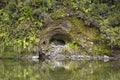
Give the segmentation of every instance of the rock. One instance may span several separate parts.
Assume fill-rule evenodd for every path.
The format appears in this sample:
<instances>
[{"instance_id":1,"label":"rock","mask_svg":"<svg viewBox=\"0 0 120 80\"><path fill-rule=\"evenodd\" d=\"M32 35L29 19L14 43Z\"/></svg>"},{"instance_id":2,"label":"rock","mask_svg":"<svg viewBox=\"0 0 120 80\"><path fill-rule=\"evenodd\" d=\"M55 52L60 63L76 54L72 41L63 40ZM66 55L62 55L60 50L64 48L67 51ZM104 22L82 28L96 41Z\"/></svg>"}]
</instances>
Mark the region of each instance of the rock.
<instances>
[{"instance_id":1,"label":"rock","mask_svg":"<svg viewBox=\"0 0 120 80\"><path fill-rule=\"evenodd\" d=\"M106 55L102 56L105 58L103 59L109 59L110 57Z\"/></svg>"},{"instance_id":2,"label":"rock","mask_svg":"<svg viewBox=\"0 0 120 80\"><path fill-rule=\"evenodd\" d=\"M43 19L45 24L47 24L53 22L53 21L49 14L45 13L42 13L41 16Z\"/></svg>"},{"instance_id":3,"label":"rock","mask_svg":"<svg viewBox=\"0 0 120 80\"><path fill-rule=\"evenodd\" d=\"M33 56L30 58L34 59L38 59L40 57L38 56Z\"/></svg>"},{"instance_id":4,"label":"rock","mask_svg":"<svg viewBox=\"0 0 120 80\"><path fill-rule=\"evenodd\" d=\"M46 55L44 53L40 53L39 56L38 60L39 58L41 60L46 58Z\"/></svg>"},{"instance_id":5,"label":"rock","mask_svg":"<svg viewBox=\"0 0 120 80\"><path fill-rule=\"evenodd\" d=\"M97 37L99 38L100 36L98 31L97 28L85 26L85 25L82 20L77 19L79 18L73 17L67 17L63 19L59 19L53 22L46 25L45 26L41 32L40 37L40 41L39 45L40 44L42 48L42 50L47 51L44 53L55 53L56 51L61 51L59 53L63 53L64 54L59 47L58 49L57 47L54 45L62 45L66 45L67 42L72 44L72 48L67 49L67 48L64 47L64 51L68 52L68 54L71 53L69 54L74 54L75 52L89 54L91 55L98 54L98 52L102 54L104 54L104 51L106 51L106 50L102 51L102 49L109 49L106 47L101 46L102 42L101 39L97 39ZM101 44L96 44L95 41L99 42ZM52 43L56 44L51 46L51 42ZM43 14L43 16L47 15L48 14ZM54 48L56 47L56 48L57 49L52 49ZM100 49L100 51L98 50L96 49ZM89 20L92 21L92 19ZM71 47L70 44L69 47ZM77 51L76 49L77 46ZM107 52L109 52L108 50ZM47 21L47 18L46 19ZM77 44L74 44L75 43Z\"/></svg>"},{"instance_id":6,"label":"rock","mask_svg":"<svg viewBox=\"0 0 120 80\"><path fill-rule=\"evenodd\" d=\"M49 59L54 60L65 60L66 56L65 58L65 55L61 54L53 54L49 56Z\"/></svg>"}]
</instances>

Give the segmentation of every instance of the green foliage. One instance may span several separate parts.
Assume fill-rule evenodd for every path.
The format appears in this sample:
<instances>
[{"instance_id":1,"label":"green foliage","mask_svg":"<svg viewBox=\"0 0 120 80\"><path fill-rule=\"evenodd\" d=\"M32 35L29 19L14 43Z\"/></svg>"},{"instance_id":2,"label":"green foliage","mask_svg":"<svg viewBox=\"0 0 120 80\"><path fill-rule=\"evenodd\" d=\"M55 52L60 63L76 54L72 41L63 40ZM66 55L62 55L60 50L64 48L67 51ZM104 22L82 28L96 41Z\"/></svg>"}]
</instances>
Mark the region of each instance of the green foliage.
<instances>
[{"instance_id":1,"label":"green foliage","mask_svg":"<svg viewBox=\"0 0 120 80\"><path fill-rule=\"evenodd\" d=\"M27 4L21 1L18 2L18 4L14 2L10 1L8 5L4 8L0 10L0 15L1 13L0 20L1 20L0 25L1 32L0 35L1 43L5 43L4 44L4 47L8 47L9 46L13 47L13 52L18 50L14 50L14 47L18 47L22 49L22 50L27 49L28 51L30 50L31 52L39 41L39 37L38 35L40 30L39 30L42 26L42 22L41 22L38 20L33 18L32 13L33 8L31 7ZM3 44L0 44L0 46L1 45Z\"/></svg>"},{"instance_id":2,"label":"green foliage","mask_svg":"<svg viewBox=\"0 0 120 80\"><path fill-rule=\"evenodd\" d=\"M80 45L81 44L77 41L73 41L71 42L67 42L67 43L70 47L71 48L76 51L79 49Z\"/></svg>"},{"instance_id":3,"label":"green foliage","mask_svg":"<svg viewBox=\"0 0 120 80\"><path fill-rule=\"evenodd\" d=\"M63 9L57 9L59 10L54 10L54 11L51 15L52 18L54 19L58 19L66 16L65 10Z\"/></svg>"},{"instance_id":4,"label":"green foliage","mask_svg":"<svg viewBox=\"0 0 120 80\"><path fill-rule=\"evenodd\" d=\"M5 47L3 49L6 47L12 46L11 48L17 47L21 47L21 50L25 50L24 49L32 51L36 45L40 41L39 39L41 31L41 29L44 25L44 20L41 16L42 13L48 13L52 19L56 19L54 20L68 16L75 15L82 19L85 23L87 25L91 27L94 26L98 28L102 38L104 42L110 46L120 46L120 39L119 35L120 33L119 29L120 25L120 1L118 0L74 0L3 0L1 1L0 2L0 48L1 46ZM0 50L3 51L5 50Z\"/></svg>"},{"instance_id":5,"label":"green foliage","mask_svg":"<svg viewBox=\"0 0 120 80\"><path fill-rule=\"evenodd\" d=\"M120 44L120 35L119 37L120 33L120 30L119 32L120 27L116 27L114 28L110 28L105 30L106 34L104 37L106 36L107 41L108 39L109 45L120 45L119 42Z\"/></svg>"},{"instance_id":6,"label":"green foliage","mask_svg":"<svg viewBox=\"0 0 120 80\"><path fill-rule=\"evenodd\" d=\"M105 45L103 44L97 44L99 45L94 45L93 48L94 52L95 50L94 54L97 55L102 55L107 54L105 55L110 55L111 53L110 49Z\"/></svg>"}]
</instances>

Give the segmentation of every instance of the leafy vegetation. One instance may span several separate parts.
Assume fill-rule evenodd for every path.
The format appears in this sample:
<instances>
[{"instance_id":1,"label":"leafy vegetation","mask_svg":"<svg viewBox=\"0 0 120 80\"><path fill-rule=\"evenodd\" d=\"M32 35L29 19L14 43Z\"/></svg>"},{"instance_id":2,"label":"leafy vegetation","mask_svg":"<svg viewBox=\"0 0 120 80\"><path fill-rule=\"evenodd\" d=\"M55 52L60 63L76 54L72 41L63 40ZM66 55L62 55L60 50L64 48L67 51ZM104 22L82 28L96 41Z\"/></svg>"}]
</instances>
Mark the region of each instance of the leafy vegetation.
<instances>
[{"instance_id":1,"label":"leafy vegetation","mask_svg":"<svg viewBox=\"0 0 120 80\"><path fill-rule=\"evenodd\" d=\"M12 51L19 52L24 51L28 51L30 52L34 50L36 45L38 44L40 40L39 39L42 27L43 29L44 27L44 26L52 20L55 21L56 19L63 18L65 17L74 15L83 20L85 24L89 26L90 27L94 26L99 29L100 33L100 34L102 37L103 42L104 42L109 45L107 46L116 47L116 46L119 47L120 45L120 11L120 1L118 0L1 0L0 3L0 44L1 52L3 52L5 48L6 49L12 49Z\"/></svg>"}]
</instances>

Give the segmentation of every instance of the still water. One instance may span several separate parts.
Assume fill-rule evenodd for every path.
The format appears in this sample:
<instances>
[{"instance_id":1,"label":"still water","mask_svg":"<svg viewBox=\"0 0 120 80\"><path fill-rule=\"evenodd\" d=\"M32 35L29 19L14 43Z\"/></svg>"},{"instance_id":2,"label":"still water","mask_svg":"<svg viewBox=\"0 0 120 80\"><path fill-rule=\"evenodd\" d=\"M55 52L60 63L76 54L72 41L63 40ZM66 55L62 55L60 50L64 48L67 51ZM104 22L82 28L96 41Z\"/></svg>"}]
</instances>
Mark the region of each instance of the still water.
<instances>
[{"instance_id":1,"label":"still water","mask_svg":"<svg viewBox=\"0 0 120 80\"><path fill-rule=\"evenodd\" d=\"M44 61L40 61L24 60L0 60L0 80L120 80L120 61L111 61L107 62L99 61L72 61L68 60L62 61L52 61L48 60Z\"/></svg>"}]
</instances>

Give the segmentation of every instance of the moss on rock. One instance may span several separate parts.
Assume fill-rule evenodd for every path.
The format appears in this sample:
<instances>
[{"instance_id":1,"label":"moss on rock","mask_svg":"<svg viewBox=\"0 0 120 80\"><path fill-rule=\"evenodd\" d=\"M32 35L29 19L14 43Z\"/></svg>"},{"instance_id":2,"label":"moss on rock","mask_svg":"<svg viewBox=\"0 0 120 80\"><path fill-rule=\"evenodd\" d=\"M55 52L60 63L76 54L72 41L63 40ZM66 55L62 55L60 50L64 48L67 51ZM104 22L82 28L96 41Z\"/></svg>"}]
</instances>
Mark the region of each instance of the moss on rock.
<instances>
[{"instance_id":1,"label":"moss on rock","mask_svg":"<svg viewBox=\"0 0 120 80\"><path fill-rule=\"evenodd\" d=\"M94 27L89 27L85 25L83 21L74 16L70 17L66 17L62 19L59 19L47 25L42 31L42 36L40 38L40 42L41 40L40 44L43 49L47 51L49 51L49 45L51 41L51 39L55 39L57 40L57 39L61 40L65 42L68 42L69 45L73 45L71 46L70 46L72 50L73 54L77 52L77 53L84 54L94 55L103 54L109 54L110 52L110 50L107 45L105 45L102 41L101 36L99 30L100 29L98 29L93 26ZM68 52L65 50L64 50L64 51ZM77 49L78 51L75 50Z\"/></svg>"}]
</instances>

